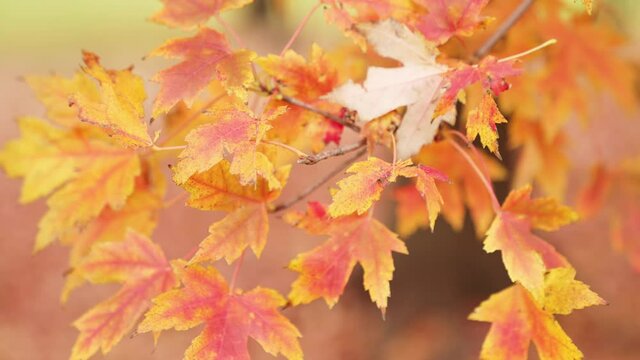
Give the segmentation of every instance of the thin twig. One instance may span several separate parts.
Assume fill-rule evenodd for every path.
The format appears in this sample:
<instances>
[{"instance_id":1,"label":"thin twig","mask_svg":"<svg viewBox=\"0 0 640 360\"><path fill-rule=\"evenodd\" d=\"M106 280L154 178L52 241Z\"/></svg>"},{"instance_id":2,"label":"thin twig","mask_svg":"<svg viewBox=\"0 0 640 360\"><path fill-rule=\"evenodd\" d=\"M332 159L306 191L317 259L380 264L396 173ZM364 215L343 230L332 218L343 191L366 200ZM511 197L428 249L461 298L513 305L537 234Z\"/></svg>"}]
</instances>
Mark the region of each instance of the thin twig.
<instances>
[{"instance_id":1,"label":"thin twig","mask_svg":"<svg viewBox=\"0 0 640 360\"><path fill-rule=\"evenodd\" d=\"M463 157L469 164L476 173L480 179L487 191L490 196L493 210L497 213L501 212L501 208L490 181L485 176L478 166L464 149L453 139L449 138L448 140L454 147Z\"/></svg>"},{"instance_id":2,"label":"thin twig","mask_svg":"<svg viewBox=\"0 0 640 360\"><path fill-rule=\"evenodd\" d=\"M278 94L277 97L282 100L290 104L321 115L333 121L351 129L357 132L361 131L359 126L345 118L315 107L314 106L296 98L291 97L283 94Z\"/></svg>"},{"instance_id":3,"label":"thin twig","mask_svg":"<svg viewBox=\"0 0 640 360\"><path fill-rule=\"evenodd\" d=\"M273 213L277 213L287 209L305 198L343 170L366 152L366 149L362 149L362 150L335 168L321 179L289 201L284 202L274 207L270 212Z\"/></svg>"},{"instance_id":4,"label":"thin twig","mask_svg":"<svg viewBox=\"0 0 640 360\"><path fill-rule=\"evenodd\" d=\"M360 142L343 146L330 150L325 151L317 154L309 155L305 157L301 158L297 161L299 164L312 165L324 160L328 159L332 157L341 156L365 147L367 143L365 139L360 141Z\"/></svg>"},{"instance_id":5,"label":"thin twig","mask_svg":"<svg viewBox=\"0 0 640 360\"><path fill-rule=\"evenodd\" d=\"M518 6L500 26L492 36L488 38L482 46L475 52L474 57L476 59L480 59L487 55L491 50L507 33L516 23L524 14L529 8L533 4L534 0L522 0Z\"/></svg>"},{"instance_id":6,"label":"thin twig","mask_svg":"<svg viewBox=\"0 0 640 360\"><path fill-rule=\"evenodd\" d=\"M322 4L319 0L318 2L305 16L301 21L292 35L290 39L281 51L280 56L283 56L287 50L291 47L300 34L311 17Z\"/></svg>"}]
</instances>

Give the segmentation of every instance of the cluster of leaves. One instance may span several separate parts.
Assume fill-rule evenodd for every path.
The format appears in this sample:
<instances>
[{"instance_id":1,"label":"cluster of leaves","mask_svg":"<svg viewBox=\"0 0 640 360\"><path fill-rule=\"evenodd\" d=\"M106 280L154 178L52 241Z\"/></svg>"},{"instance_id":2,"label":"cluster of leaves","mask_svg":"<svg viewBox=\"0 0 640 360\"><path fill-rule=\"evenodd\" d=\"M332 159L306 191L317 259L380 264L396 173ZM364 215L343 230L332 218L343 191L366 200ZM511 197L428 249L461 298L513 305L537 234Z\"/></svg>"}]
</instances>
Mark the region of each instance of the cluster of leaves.
<instances>
[{"instance_id":1,"label":"cluster of leaves","mask_svg":"<svg viewBox=\"0 0 640 360\"><path fill-rule=\"evenodd\" d=\"M466 38L493 24L483 12L507 7L499 1L487 9L488 0L321 0L327 21L338 26L353 41L352 49L327 52L314 44L307 60L287 47L278 55L259 56L244 46L218 14L250 4L251 0L163 0L164 6L152 19L171 27L197 31L193 36L169 40L151 54L180 60L152 78L160 85L151 116L164 120L162 129L151 135L144 109L144 81L131 70L104 69L97 55L84 51L82 68L72 77L27 77L27 81L46 108L48 121L30 117L20 119L21 138L8 142L0 154L0 162L9 176L24 178L21 203L47 197L48 210L41 220L34 250L40 250L57 241L71 248L70 267L61 301L83 283L123 283L118 292L86 312L73 324L80 332L70 358L87 359L100 350L105 354L140 322L136 331L158 334L165 329L185 330L204 323L204 328L185 352L185 359L248 359L247 338L254 338L266 352L292 359L302 358L298 329L279 311L286 304L295 306L323 298L330 307L337 303L357 262L364 268L364 287L383 315L387 305L394 268L392 253L409 253L402 239L371 215L385 188L396 181L397 231L403 238L426 226L433 229L440 213L455 229L461 229L467 207L479 235L486 233L483 246L487 252L500 251L507 271L514 285L490 297L470 315L470 319L492 323L480 356L489 359L525 359L532 340L541 359L575 359L583 357L553 316L605 302L575 277L575 270L559 252L532 231L553 231L577 219L577 213L557 201L567 166L561 155L562 123L588 100L581 92L565 90L583 86L615 88L622 103L630 103L628 67L611 56L596 65L585 59L617 44L613 36L561 0L538 0L525 17L502 32L504 43L493 55L465 53L475 37L463 48L448 40ZM270 214L286 210L312 191L276 205L294 163L300 168L349 152L357 152L347 163L346 176L331 190L332 204L309 203L306 212L288 211L283 219L308 233L329 236L325 243L294 258L288 267L298 274L287 297L262 287L245 292L235 287L236 272L228 284L212 265L222 259L239 269L247 247L258 257L267 243ZM175 201L164 201L166 183L159 165L169 158L173 180L188 195L187 207L227 214L209 227L209 235L184 259L167 260L161 248L150 240L159 213ZM523 148L516 174L521 183L535 179L553 197L531 198L531 186L517 187L500 206L490 182L506 178L498 146L498 124L508 123L494 99L501 94L501 106L511 114L508 129L512 146ZM532 66L521 66L519 58L539 42L557 37L560 45L535 55ZM343 67L345 57L357 57L362 66L375 62L358 48L371 47L388 66ZM340 146L342 132L351 130L361 137L356 143ZM603 195L602 184L583 202L592 208ZM233 39L234 47L223 33L206 26L212 16ZM372 155L375 147L390 148L390 161ZM471 143L477 138L490 154L480 153Z\"/></svg>"}]
</instances>

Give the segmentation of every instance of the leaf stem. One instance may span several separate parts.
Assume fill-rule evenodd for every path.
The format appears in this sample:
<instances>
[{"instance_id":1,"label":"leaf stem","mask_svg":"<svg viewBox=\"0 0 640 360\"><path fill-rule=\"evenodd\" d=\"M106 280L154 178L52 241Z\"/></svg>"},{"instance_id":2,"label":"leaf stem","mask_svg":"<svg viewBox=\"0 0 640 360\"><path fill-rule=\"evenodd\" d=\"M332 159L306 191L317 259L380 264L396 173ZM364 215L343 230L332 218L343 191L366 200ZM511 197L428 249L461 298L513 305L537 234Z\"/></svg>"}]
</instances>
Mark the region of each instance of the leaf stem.
<instances>
[{"instance_id":1,"label":"leaf stem","mask_svg":"<svg viewBox=\"0 0 640 360\"><path fill-rule=\"evenodd\" d=\"M325 151L320 153L316 154L309 155L303 158L300 158L297 162L300 164L308 165L312 165L324 160L328 159L332 157L341 156L346 154L360 149L367 145L366 139L360 140L360 142L338 147L334 149Z\"/></svg>"},{"instance_id":2,"label":"leaf stem","mask_svg":"<svg viewBox=\"0 0 640 360\"><path fill-rule=\"evenodd\" d=\"M293 44L300 34L312 16L321 5L323 3L319 2L314 6L310 10L301 21L294 32L289 40L282 50L279 56L283 56L286 52Z\"/></svg>"},{"instance_id":3,"label":"leaf stem","mask_svg":"<svg viewBox=\"0 0 640 360\"><path fill-rule=\"evenodd\" d=\"M166 144L170 140L177 135L183 130L192 122L217 102L226 96L226 93L222 93L207 101L198 111L194 112L169 133L166 136L163 140L158 143L161 145Z\"/></svg>"},{"instance_id":4,"label":"leaf stem","mask_svg":"<svg viewBox=\"0 0 640 360\"><path fill-rule=\"evenodd\" d=\"M215 18L218 23L223 27L226 32L230 34L237 46L241 48L246 48L246 47L240 36L238 34L225 20L223 20L221 16L217 15L216 14Z\"/></svg>"},{"instance_id":5,"label":"leaf stem","mask_svg":"<svg viewBox=\"0 0 640 360\"><path fill-rule=\"evenodd\" d=\"M544 48L557 43L557 39L550 39L541 44L530 49L498 60L498 62L504 62L516 59L530 54L540 50Z\"/></svg>"},{"instance_id":6,"label":"leaf stem","mask_svg":"<svg viewBox=\"0 0 640 360\"><path fill-rule=\"evenodd\" d=\"M261 143L267 144L279 147L287 150L293 153L294 153L301 159L310 157L311 156L307 154L302 151L291 146L277 141L267 140L262 140Z\"/></svg>"},{"instance_id":7,"label":"leaf stem","mask_svg":"<svg viewBox=\"0 0 640 360\"><path fill-rule=\"evenodd\" d=\"M289 208L305 198L342 171L366 152L366 149L362 149L352 157L348 159L327 174L317 182L299 194L294 198L290 200L277 205L272 209L271 208L270 213L278 213Z\"/></svg>"},{"instance_id":8,"label":"leaf stem","mask_svg":"<svg viewBox=\"0 0 640 360\"><path fill-rule=\"evenodd\" d=\"M517 22L524 14L534 2L534 0L522 0L518 6L508 17L500 26L492 36L488 38L482 46L475 52L474 57L477 60L481 59L489 53L493 48L507 33Z\"/></svg>"},{"instance_id":9,"label":"leaf stem","mask_svg":"<svg viewBox=\"0 0 640 360\"><path fill-rule=\"evenodd\" d=\"M240 269L243 263L244 258L245 256L246 250L241 253L241 254L236 263L232 276L229 287L229 294L233 294L233 291L235 287Z\"/></svg>"},{"instance_id":10,"label":"leaf stem","mask_svg":"<svg viewBox=\"0 0 640 360\"><path fill-rule=\"evenodd\" d=\"M390 133L391 138L392 152L392 166L396 166L395 165L397 161L397 147L395 135L394 133Z\"/></svg>"},{"instance_id":11,"label":"leaf stem","mask_svg":"<svg viewBox=\"0 0 640 360\"><path fill-rule=\"evenodd\" d=\"M181 150L186 148L188 146L184 145L178 146L174 146L164 147L160 146L153 144L155 145L152 145L151 149L155 151L168 151Z\"/></svg>"},{"instance_id":12,"label":"leaf stem","mask_svg":"<svg viewBox=\"0 0 640 360\"><path fill-rule=\"evenodd\" d=\"M451 137L447 139L454 147L463 157L469 164L476 173L480 179L487 191L490 196L493 210L497 213L501 212L501 208L490 181L485 176L478 166L465 150L454 140Z\"/></svg>"}]
</instances>

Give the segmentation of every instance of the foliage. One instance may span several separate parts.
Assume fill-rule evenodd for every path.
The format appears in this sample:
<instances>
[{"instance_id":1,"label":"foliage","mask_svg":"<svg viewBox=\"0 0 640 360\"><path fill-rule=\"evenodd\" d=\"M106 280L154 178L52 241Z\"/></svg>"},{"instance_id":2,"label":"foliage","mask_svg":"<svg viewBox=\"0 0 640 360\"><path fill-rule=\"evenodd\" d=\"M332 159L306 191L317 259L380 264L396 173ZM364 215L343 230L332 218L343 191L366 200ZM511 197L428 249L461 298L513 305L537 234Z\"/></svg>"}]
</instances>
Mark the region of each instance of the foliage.
<instances>
[{"instance_id":1,"label":"foliage","mask_svg":"<svg viewBox=\"0 0 640 360\"><path fill-rule=\"evenodd\" d=\"M313 44L308 59L289 49L300 32L296 32L280 54L261 56L246 47L219 14L249 5L251 0L162 0L163 6L151 19L170 27L193 30L195 35L166 41L150 55L178 59L174 65L157 73L152 80L159 84L150 115L163 121L161 129L152 134L144 107L147 96L143 79L130 68L115 71L104 67L95 53L83 52L83 67L71 77L31 76L25 78L46 109L47 120L27 116L19 120L20 137L6 143L0 154L0 163L9 176L24 178L20 203L47 197L48 210L40 222L34 250L39 251L57 241L71 248L70 269L61 300L82 284L122 283L121 289L73 322L80 333L70 358L87 359L100 350L106 354L134 327L140 333L190 329L204 323L204 328L185 352L185 359L248 359L247 338L254 338L267 353L293 359L303 358L298 329L282 314L283 306L301 306L322 297L331 308L337 304L357 263L363 268L363 286L384 316L394 270L394 253L409 254L403 239L422 228L434 229L440 213L457 230L461 229L467 207L478 235L485 234L484 248L487 253L499 251L513 285L482 302L468 318L492 323L479 357L486 359L526 359L532 341L541 359L580 359L583 355L553 317L606 302L576 278L576 270L562 254L534 232L550 232L578 220L578 213L562 204L568 165L563 155L563 126L571 115L581 116L589 100L606 89L614 93L621 107L634 108L633 67L615 56L595 57L591 54L609 52L621 42L615 31L591 17L593 2L583 1L589 15L562 0L523 1L513 13L514 1L462 0L320 0L308 16L323 6L327 21L345 32L351 50L363 60L356 71L338 59L345 54ZM285 211L284 221L311 234L328 236L323 244L292 259L287 268L298 274L287 297L262 287L243 292L234 285L248 247L258 259L267 243L272 215ZM150 239L160 213L185 197L187 207L226 213L184 259L167 260L160 246ZM598 164L580 195L579 210L587 216L597 211L614 185L638 174L637 159L606 169ZM354 151L355 155L292 200L280 200L291 171L311 171L305 167ZM507 151L518 148L514 189L500 205L491 183L509 175L498 147L507 145ZM394 187L398 235L372 216L387 187ZM615 239L623 250L640 212L632 203L624 202L631 210L614 218ZM306 213L289 209L343 170L345 174L331 189L332 203L309 202ZM160 167L168 159L171 163L172 181L183 189L184 197L165 201L166 181ZM228 283L214 266L221 258L236 268ZM532 180L549 196L532 198ZM356 142L341 145L344 131L360 137ZM208 27L210 18L215 18L221 30ZM472 145L477 137L486 153ZM640 261L637 253L630 255L636 267ZM384 67L371 50L387 60Z\"/></svg>"}]
</instances>

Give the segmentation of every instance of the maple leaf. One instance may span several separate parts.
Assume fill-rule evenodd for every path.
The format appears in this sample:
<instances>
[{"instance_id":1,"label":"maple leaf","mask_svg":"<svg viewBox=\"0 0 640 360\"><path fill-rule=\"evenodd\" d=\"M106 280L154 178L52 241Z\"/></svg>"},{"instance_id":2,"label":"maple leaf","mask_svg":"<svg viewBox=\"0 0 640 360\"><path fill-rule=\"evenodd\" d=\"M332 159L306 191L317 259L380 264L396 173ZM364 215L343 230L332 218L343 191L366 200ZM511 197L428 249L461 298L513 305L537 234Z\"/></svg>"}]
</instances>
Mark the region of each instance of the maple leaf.
<instances>
[{"instance_id":1,"label":"maple leaf","mask_svg":"<svg viewBox=\"0 0 640 360\"><path fill-rule=\"evenodd\" d=\"M209 227L209 235L200 244L197 252L189 262L194 263L208 261L215 261L223 258L229 263L235 261L247 247L251 247L255 255L259 257L266 243L269 226L267 210L269 203L276 199L280 194L280 190L269 190L268 182L263 179L259 179L254 186L243 186L235 176L231 175L228 162L223 161L206 172L192 176L183 186L190 194L188 205L203 210L219 210L231 212L226 216ZM278 169L276 176L283 184L286 180L291 166L286 166Z\"/></svg>"},{"instance_id":2,"label":"maple leaf","mask_svg":"<svg viewBox=\"0 0 640 360\"><path fill-rule=\"evenodd\" d=\"M43 121L33 118L22 118L20 124L22 137L6 144L0 155L0 162L11 177L25 177L21 198L24 203L55 192L48 200L49 210L41 220L34 250L40 250L72 229L83 226L96 217L107 204L116 210L123 206L128 196L133 192L135 179L141 172L139 157L134 150L115 146L98 136L89 129L59 129Z\"/></svg>"},{"instance_id":3,"label":"maple leaf","mask_svg":"<svg viewBox=\"0 0 640 360\"><path fill-rule=\"evenodd\" d=\"M77 268L78 273L93 283L123 283L122 288L110 298L98 304L75 321L74 326L81 332L72 350L71 359L86 359L101 349L103 354L109 352L126 334L130 332L143 314L150 307L152 298L174 286L176 282L170 265L160 247L144 236L130 231L123 242L99 244Z\"/></svg>"},{"instance_id":4,"label":"maple leaf","mask_svg":"<svg viewBox=\"0 0 640 360\"><path fill-rule=\"evenodd\" d=\"M340 110L338 106L318 99L330 91L338 84L338 74L336 66L332 63L319 45L313 43L308 60L290 49L282 56L271 55L257 59L256 63L264 69L266 73L276 80L278 85L277 89L280 93L300 100L317 108L330 112L336 112ZM272 122L273 129L269 132L269 138L283 142L303 151L320 152L328 142L340 143L343 126L318 114L299 107L294 107ZM276 98L269 103L268 107L278 107L286 104Z\"/></svg>"},{"instance_id":5,"label":"maple leaf","mask_svg":"<svg viewBox=\"0 0 640 360\"><path fill-rule=\"evenodd\" d=\"M150 236L157 223L159 211L165 206L162 200L166 189L163 176L159 171L157 164L149 165L143 162L143 172L136 180L136 186L134 191L127 199L123 207L116 210L107 205L97 217L84 226L70 229L60 238L60 243L70 247L70 255L69 266L72 271L65 274L65 282L61 296L61 302L66 302L74 289L84 284L85 280L77 269L79 265L91 251L96 244L122 241L126 236L128 230L132 230L141 235Z\"/></svg>"},{"instance_id":6,"label":"maple leaf","mask_svg":"<svg viewBox=\"0 0 640 360\"><path fill-rule=\"evenodd\" d=\"M325 243L305 253L298 255L289 265L289 269L299 273L299 277L294 282L288 299L295 305L308 303L322 296L330 307L334 306L343 291L356 263L360 263L364 271L364 288L369 291L372 300L384 314L390 294L389 282L391 281L394 269L392 252L407 254L406 246L396 235L368 214L358 216L354 215L332 219L327 216L326 210L320 203L310 203L306 214L291 212L284 217L286 221L315 234L323 234L331 236Z\"/></svg>"},{"instance_id":7,"label":"maple leaf","mask_svg":"<svg viewBox=\"0 0 640 360\"><path fill-rule=\"evenodd\" d=\"M476 29L484 26L491 18L484 17L480 16L480 12L485 8L490 0L421 0L417 2L428 9L428 14L422 16L417 22L416 27L426 38L439 44L444 43L454 36L471 36Z\"/></svg>"},{"instance_id":8,"label":"maple leaf","mask_svg":"<svg viewBox=\"0 0 640 360\"><path fill-rule=\"evenodd\" d=\"M429 215L427 209L424 205L424 201L417 189L412 185L406 185L394 189L394 199L398 202L395 210L396 218L396 229L399 235L403 238L407 238L421 228L425 228L429 226Z\"/></svg>"},{"instance_id":9,"label":"maple leaf","mask_svg":"<svg viewBox=\"0 0 640 360\"><path fill-rule=\"evenodd\" d=\"M525 288L517 284L493 295L485 301L468 317L472 320L493 323L483 344L480 356L483 359L527 359L530 343L535 343L539 358L544 360L559 359L581 359L583 355L553 317L552 313L567 314L573 310L595 305L601 305L605 303L601 298L581 282L574 280L575 272L572 268L560 268L551 270L545 281L545 292L556 295L545 299L543 304L533 298Z\"/></svg>"},{"instance_id":10,"label":"maple leaf","mask_svg":"<svg viewBox=\"0 0 640 360\"><path fill-rule=\"evenodd\" d=\"M180 268L178 275L184 287L165 292L154 299L152 308L146 313L145 318L138 328L139 332L160 331L174 328L179 331L187 330L204 323L204 329L193 341L185 353L184 359L249 359L247 341L250 336L257 341L265 351L275 356L282 354L288 359L302 359L302 352L297 338L301 336L297 328L278 312L278 308L286 304L286 300L275 291L258 287L246 293L239 290L231 291L222 277L214 268L192 265Z\"/></svg>"},{"instance_id":11,"label":"maple leaf","mask_svg":"<svg viewBox=\"0 0 640 360\"><path fill-rule=\"evenodd\" d=\"M503 204L502 209L497 215L489 229L484 244L484 250L489 253L499 250L502 252L502 258L508 273L512 281L521 283L531 293L534 298L539 299L543 297L544 273L550 269L569 266L567 260L556 251L554 247L532 233L530 229L554 230L563 225L577 220L577 214L567 207L560 205L552 198L530 199L531 187L525 187L521 189L512 191Z\"/></svg>"},{"instance_id":12,"label":"maple leaf","mask_svg":"<svg viewBox=\"0 0 640 360\"><path fill-rule=\"evenodd\" d=\"M185 29L189 29L207 22L209 18L227 10L237 9L251 3L254 0L161 0L164 6L162 10L153 15L152 20L166 25L172 27L176 27Z\"/></svg>"},{"instance_id":13,"label":"maple leaf","mask_svg":"<svg viewBox=\"0 0 640 360\"><path fill-rule=\"evenodd\" d=\"M487 56L481 60L477 66L463 64L449 71L445 75L445 79L448 83L448 87L442 96L436 108L436 114L442 114L448 111L453 105L460 91L474 83L480 82L485 91L490 91L496 96L512 87L506 80L506 78L520 75L523 69L515 67L519 62L515 60L502 61L492 56Z\"/></svg>"},{"instance_id":14,"label":"maple leaf","mask_svg":"<svg viewBox=\"0 0 640 360\"><path fill-rule=\"evenodd\" d=\"M89 76L82 72L78 72L71 78L67 78L55 75L49 76L28 76L24 78L41 103L45 106L46 112L48 118L65 127L77 126L79 123L77 107L69 107L69 99L76 93L82 93L87 98L95 102L100 102L100 94L96 86Z\"/></svg>"},{"instance_id":15,"label":"maple leaf","mask_svg":"<svg viewBox=\"0 0 640 360\"><path fill-rule=\"evenodd\" d=\"M424 166L412 166L411 159L395 164L388 163L375 157L369 157L366 161L356 162L347 169L346 173L354 174L341 180L337 183L338 189L332 193L333 202L329 207L329 213L332 217L336 217L356 213L360 215L366 212L379 198L387 184L395 182L398 176L410 178L417 178L416 186L419 191L427 200L428 209L431 213L430 218L432 227L439 212L442 199L435 185L434 179L447 180L446 176L435 169Z\"/></svg>"},{"instance_id":16,"label":"maple leaf","mask_svg":"<svg viewBox=\"0 0 640 360\"><path fill-rule=\"evenodd\" d=\"M356 84L351 81L335 89L323 98L337 103L356 111L360 120L367 122L402 106L407 106L407 111L397 132L398 144L398 155L402 159L412 155L419 150L421 146L432 141L442 120L453 124L456 116L453 111L433 119L443 75L447 70L446 66L436 63L437 49L403 25L391 20L387 20L371 25L363 25L359 26L369 42L380 55L400 61L405 66L393 68L369 67L365 81L361 84Z\"/></svg>"},{"instance_id":17,"label":"maple leaf","mask_svg":"<svg viewBox=\"0 0 640 360\"><path fill-rule=\"evenodd\" d=\"M103 128L111 135L128 146L137 147L149 146L152 142L144 118L144 112L143 103L146 98L143 80L132 73L131 68L118 71L105 69L101 66L97 55L83 51L84 72L99 82L100 94L99 99L95 99L95 90L91 87L79 87L77 92L69 99L69 104L77 107L80 120Z\"/></svg>"},{"instance_id":18,"label":"maple leaf","mask_svg":"<svg viewBox=\"0 0 640 360\"><path fill-rule=\"evenodd\" d=\"M466 125L467 133L467 138L472 142L479 134L482 145L487 148L499 158L501 158L498 148L498 135L496 123L506 123L507 121L498 108L491 94L485 92L478 107L469 112Z\"/></svg>"},{"instance_id":19,"label":"maple leaf","mask_svg":"<svg viewBox=\"0 0 640 360\"><path fill-rule=\"evenodd\" d=\"M251 64L256 55L253 51L244 50L232 51L224 35L212 29L202 28L195 36L188 38L181 38L169 40L159 48L153 51L151 55L182 59L181 62L156 74L153 80L160 83L160 90L154 102L153 115L157 116L169 109L181 100L190 106L202 90L215 79L221 81L228 93L246 100L247 95L245 86L253 80Z\"/></svg>"},{"instance_id":20,"label":"maple leaf","mask_svg":"<svg viewBox=\"0 0 640 360\"><path fill-rule=\"evenodd\" d=\"M257 174L268 180L270 188L280 188L281 184L274 175L274 166L263 152L258 151L259 142L265 135L270 126L269 122L283 113L286 108L280 107L264 113L258 118L247 108L237 103L225 103L219 105L212 110L217 116L213 123L200 126L189 133L185 139L187 146L179 155L180 160L174 168L174 180L179 184L183 184L193 175L207 170L226 158L231 162L230 173L240 176L240 183L244 185L256 183Z\"/></svg>"}]
</instances>

